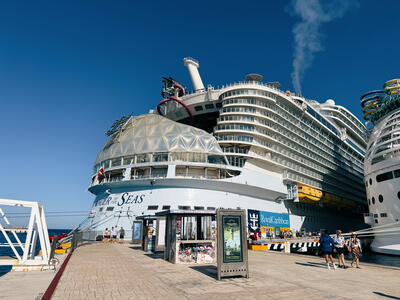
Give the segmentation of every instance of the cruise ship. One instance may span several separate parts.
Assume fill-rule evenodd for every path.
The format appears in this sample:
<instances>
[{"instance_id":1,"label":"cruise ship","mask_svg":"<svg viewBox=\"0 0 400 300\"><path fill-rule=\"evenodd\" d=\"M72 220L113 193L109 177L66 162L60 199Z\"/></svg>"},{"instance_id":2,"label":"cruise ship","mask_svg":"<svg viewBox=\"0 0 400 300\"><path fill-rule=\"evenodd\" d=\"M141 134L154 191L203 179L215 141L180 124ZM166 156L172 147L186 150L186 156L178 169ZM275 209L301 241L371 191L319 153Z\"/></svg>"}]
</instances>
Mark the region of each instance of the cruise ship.
<instances>
[{"instance_id":1,"label":"cruise ship","mask_svg":"<svg viewBox=\"0 0 400 300\"><path fill-rule=\"evenodd\" d=\"M366 223L372 226L374 234L374 239L371 245L371 249L376 252L387 254L400 255L400 79L394 79L384 83L384 90L375 90L367 93L361 96L361 104L364 115L364 119L372 125L365 160L364 170L369 212L366 216Z\"/></svg>"},{"instance_id":2,"label":"cruise ship","mask_svg":"<svg viewBox=\"0 0 400 300\"><path fill-rule=\"evenodd\" d=\"M263 83L260 74L248 74L244 80L222 86L204 85L199 72L199 62L192 58L184 58L184 64L188 70L193 86L191 92L172 77L163 77L162 84L161 101L155 101L148 114L137 116L127 115L116 121L107 133L108 139L97 156L89 189L95 198L88 220L81 225L82 230L100 231L115 226L130 230L135 219L169 209L190 210L213 210L217 208L240 208L246 210L248 217L248 228L250 232L271 230L277 235L285 231L315 232L323 228L333 230L355 230L366 226L363 221L363 213L368 210L365 187L363 181L363 164L366 148L366 127L349 110L330 99L323 102L307 99L289 91L280 91L278 82ZM129 232L124 238L130 239Z\"/></svg>"}]
</instances>

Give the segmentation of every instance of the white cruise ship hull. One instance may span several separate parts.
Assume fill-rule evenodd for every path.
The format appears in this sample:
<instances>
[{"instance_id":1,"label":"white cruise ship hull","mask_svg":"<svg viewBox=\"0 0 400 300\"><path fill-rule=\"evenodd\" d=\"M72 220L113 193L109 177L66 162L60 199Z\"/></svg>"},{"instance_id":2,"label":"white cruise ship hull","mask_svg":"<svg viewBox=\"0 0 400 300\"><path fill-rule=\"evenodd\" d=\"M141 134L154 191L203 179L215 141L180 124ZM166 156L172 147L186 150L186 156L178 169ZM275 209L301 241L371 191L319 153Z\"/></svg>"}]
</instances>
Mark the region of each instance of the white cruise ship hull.
<instances>
[{"instance_id":1,"label":"white cruise ship hull","mask_svg":"<svg viewBox=\"0 0 400 300\"><path fill-rule=\"evenodd\" d=\"M371 245L371 249L375 252L385 254L400 255L400 159L399 150L395 144L383 151L381 150L391 140L396 142L396 138L397 126L394 122L396 115L400 115L400 109L397 109L388 115L376 125L370 137L369 144L369 149L366 156L365 167L365 184L367 189L367 193L369 209L369 217L367 223L372 226L374 234L374 239ZM385 137L392 133L393 137L385 142ZM390 126L395 126L392 130Z\"/></svg>"},{"instance_id":2,"label":"white cruise ship hull","mask_svg":"<svg viewBox=\"0 0 400 300\"><path fill-rule=\"evenodd\" d=\"M182 178L167 178L132 180L106 183L94 186L89 189L97 195L92 207L91 214L88 220L84 225L84 230L89 231L103 232L106 228L110 229L116 226L125 228L126 234L125 239L130 240L133 221L141 216L153 215L157 212L168 209L197 209L236 208L279 214L283 217L288 215L290 221L289 228L294 232L302 229L308 232L318 231L322 228L328 228L332 230L344 224L350 229L360 225L360 219L351 219L345 214L338 215L333 213L326 208L294 202L293 199L286 201L286 187L279 178L254 171L243 169L241 175L234 178L221 180ZM278 232L281 226L277 224L275 227Z\"/></svg>"}]
</instances>

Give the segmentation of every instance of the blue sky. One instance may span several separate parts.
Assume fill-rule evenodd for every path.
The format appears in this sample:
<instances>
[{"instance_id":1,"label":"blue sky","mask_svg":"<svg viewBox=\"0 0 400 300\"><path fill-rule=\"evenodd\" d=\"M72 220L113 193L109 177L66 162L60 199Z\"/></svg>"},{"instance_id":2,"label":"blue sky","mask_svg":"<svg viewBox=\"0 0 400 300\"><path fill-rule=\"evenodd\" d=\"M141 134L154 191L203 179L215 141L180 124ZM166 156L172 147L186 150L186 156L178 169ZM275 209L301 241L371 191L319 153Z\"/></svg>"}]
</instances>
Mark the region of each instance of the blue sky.
<instances>
[{"instance_id":1,"label":"blue sky","mask_svg":"<svg viewBox=\"0 0 400 300\"><path fill-rule=\"evenodd\" d=\"M94 198L87 190L95 156L107 138L103 135L114 120L131 111L136 115L146 113L160 101L161 76L171 76L190 88L192 84L181 59L190 56L200 60L200 70L204 83L216 85L242 80L246 74L254 72L262 74L265 81L279 81L283 90L293 90L291 78L294 44L292 29L300 18L290 12L290 1L200 1L63 1L5 1L0 4L0 130L1 134L0 161L0 197L39 201L44 204L46 211L88 211ZM348 10L343 17L322 25L324 51L316 53L312 64L305 73L302 84L303 96L321 101L331 98L360 117L359 96L364 92L381 87L384 81L400 76L399 1L382 1L362 0L359 5ZM48 217L49 228L71 228L84 217Z\"/></svg>"}]
</instances>

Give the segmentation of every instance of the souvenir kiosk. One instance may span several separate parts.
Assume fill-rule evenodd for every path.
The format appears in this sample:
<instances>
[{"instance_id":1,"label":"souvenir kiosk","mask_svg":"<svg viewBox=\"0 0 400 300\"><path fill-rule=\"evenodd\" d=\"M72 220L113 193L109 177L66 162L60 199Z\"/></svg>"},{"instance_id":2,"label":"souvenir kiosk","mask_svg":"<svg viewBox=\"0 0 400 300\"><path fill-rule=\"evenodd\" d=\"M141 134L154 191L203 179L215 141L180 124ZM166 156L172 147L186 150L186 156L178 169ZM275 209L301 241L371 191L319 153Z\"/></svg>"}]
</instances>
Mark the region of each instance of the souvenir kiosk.
<instances>
[{"instance_id":1,"label":"souvenir kiosk","mask_svg":"<svg viewBox=\"0 0 400 300\"><path fill-rule=\"evenodd\" d=\"M166 225L165 244L164 259L177 264L193 264L216 263L216 210L168 210L155 214L158 216L162 216L166 217Z\"/></svg>"}]
</instances>

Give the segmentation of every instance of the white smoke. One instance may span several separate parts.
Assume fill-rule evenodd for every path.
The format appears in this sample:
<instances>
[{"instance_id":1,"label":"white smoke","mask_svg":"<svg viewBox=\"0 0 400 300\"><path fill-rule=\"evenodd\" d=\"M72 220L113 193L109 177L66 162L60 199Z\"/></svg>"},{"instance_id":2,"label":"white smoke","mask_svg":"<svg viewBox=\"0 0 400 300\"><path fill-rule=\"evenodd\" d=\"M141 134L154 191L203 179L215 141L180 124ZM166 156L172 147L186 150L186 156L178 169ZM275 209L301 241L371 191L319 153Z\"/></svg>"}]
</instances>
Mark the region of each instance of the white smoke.
<instances>
[{"instance_id":1,"label":"white smoke","mask_svg":"<svg viewBox=\"0 0 400 300\"><path fill-rule=\"evenodd\" d=\"M358 1L354 0L292 0L291 12L292 11L301 18L301 21L294 26L293 30L295 42L295 50L293 63L292 82L296 93L301 94L301 83L305 71L311 64L315 53L323 50L321 43L322 35L320 29L321 25L343 16L348 9L358 5Z\"/></svg>"}]
</instances>

